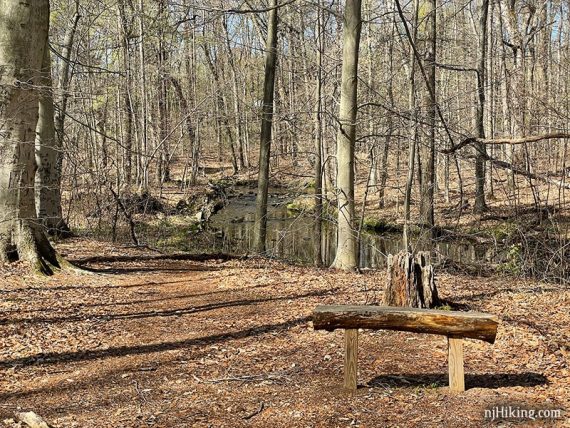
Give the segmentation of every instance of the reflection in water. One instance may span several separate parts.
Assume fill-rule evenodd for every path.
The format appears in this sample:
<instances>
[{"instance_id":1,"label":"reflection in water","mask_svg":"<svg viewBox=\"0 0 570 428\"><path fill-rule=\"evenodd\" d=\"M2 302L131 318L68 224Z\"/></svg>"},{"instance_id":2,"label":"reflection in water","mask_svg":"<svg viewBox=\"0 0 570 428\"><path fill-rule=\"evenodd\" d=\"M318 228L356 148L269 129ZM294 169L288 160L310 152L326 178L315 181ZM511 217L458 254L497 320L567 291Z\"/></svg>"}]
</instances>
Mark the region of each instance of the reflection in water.
<instances>
[{"instance_id":1,"label":"reflection in water","mask_svg":"<svg viewBox=\"0 0 570 428\"><path fill-rule=\"evenodd\" d=\"M269 199L267 230L267 252L271 256L296 262L312 264L314 259L314 248L313 217L309 214L305 215L291 212L286 207L291 197L277 193L271 193ZM211 219L211 227L218 231L218 238L212 244L211 250L231 254L248 254L253 246L253 228L255 212L255 194L250 193L231 199L229 204ZM382 235L363 233L360 245L360 268L385 268L387 254L394 254L403 249L401 234L388 234ZM435 246L436 253L460 263L488 260L492 255L488 249L476 247L471 244L452 242L435 242L426 241L417 245L418 250L431 250ZM336 227L331 221L323 221L321 247L325 265L331 265L334 259L336 246Z\"/></svg>"}]
</instances>

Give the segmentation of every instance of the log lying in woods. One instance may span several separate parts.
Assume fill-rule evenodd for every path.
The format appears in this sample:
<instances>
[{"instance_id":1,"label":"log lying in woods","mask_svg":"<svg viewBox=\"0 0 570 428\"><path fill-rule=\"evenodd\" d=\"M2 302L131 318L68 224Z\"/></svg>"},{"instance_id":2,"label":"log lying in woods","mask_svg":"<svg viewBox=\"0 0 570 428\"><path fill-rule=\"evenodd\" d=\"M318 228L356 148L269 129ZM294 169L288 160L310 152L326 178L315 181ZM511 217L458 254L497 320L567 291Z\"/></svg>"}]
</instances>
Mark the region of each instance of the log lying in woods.
<instances>
[{"instance_id":1,"label":"log lying in woods","mask_svg":"<svg viewBox=\"0 0 570 428\"><path fill-rule=\"evenodd\" d=\"M496 316L482 313L433 310L401 307L375 306L330 305L316 307L313 313L313 321L314 329L332 331L336 329L345 329L345 370L344 387L353 393L357 388L357 363L358 329L362 328L376 330L382 329L444 335L448 340L449 385L452 391L465 391L463 360L463 338L479 339L491 343L495 341L499 321Z\"/></svg>"},{"instance_id":2,"label":"log lying in woods","mask_svg":"<svg viewBox=\"0 0 570 428\"><path fill-rule=\"evenodd\" d=\"M313 322L315 330L354 329L391 330L442 335L453 338L468 338L482 340L494 344L498 325L498 318L494 315L472 312L465 312L419 309L400 307L378 306L359 306L333 305L329 306L318 306L313 313Z\"/></svg>"}]
</instances>

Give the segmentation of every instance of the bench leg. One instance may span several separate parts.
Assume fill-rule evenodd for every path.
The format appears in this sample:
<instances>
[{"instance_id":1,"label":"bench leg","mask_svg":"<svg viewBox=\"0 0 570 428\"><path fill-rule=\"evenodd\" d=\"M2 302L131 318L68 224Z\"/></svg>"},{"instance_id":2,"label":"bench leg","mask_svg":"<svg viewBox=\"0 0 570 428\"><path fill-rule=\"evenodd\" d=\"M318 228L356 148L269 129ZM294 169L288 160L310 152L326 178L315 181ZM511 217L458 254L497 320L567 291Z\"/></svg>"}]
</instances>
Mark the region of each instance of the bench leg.
<instances>
[{"instance_id":1,"label":"bench leg","mask_svg":"<svg viewBox=\"0 0 570 428\"><path fill-rule=\"evenodd\" d=\"M344 388L352 392L355 392L357 388L357 362L358 340L358 329L345 329L345 356L344 379Z\"/></svg>"},{"instance_id":2,"label":"bench leg","mask_svg":"<svg viewBox=\"0 0 570 428\"><path fill-rule=\"evenodd\" d=\"M463 352L463 343L462 339L448 338L448 355L449 377L449 387L451 391L457 392L461 392L465 391L464 373Z\"/></svg>"}]
</instances>

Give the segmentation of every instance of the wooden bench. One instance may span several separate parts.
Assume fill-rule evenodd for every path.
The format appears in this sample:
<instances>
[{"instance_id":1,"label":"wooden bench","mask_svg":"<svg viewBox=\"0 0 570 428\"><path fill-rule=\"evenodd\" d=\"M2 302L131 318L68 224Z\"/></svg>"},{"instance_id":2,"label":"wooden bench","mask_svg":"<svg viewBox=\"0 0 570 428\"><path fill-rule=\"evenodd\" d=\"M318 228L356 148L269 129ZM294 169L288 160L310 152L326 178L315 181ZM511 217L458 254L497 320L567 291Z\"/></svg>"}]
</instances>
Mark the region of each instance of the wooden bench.
<instances>
[{"instance_id":1,"label":"wooden bench","mask_svg":"<svg viewBox=\"0 0 570 428\"><path fill-rule=\"evenodd\" d=\"M334 306L317 306L313 314L313 321L314 329L332 331L336 329L345 329L345 351L344 388L354 392L357 388L357 363L358 329L391 330L444 335L448 340L449 386L452 391L465 391L463 359L463 344L462 339L467 338L483 340L492 344L495 340L499 320L496 316L482 313L433 310L400 307L332 305Z\"/></svg>"}]
</instances>

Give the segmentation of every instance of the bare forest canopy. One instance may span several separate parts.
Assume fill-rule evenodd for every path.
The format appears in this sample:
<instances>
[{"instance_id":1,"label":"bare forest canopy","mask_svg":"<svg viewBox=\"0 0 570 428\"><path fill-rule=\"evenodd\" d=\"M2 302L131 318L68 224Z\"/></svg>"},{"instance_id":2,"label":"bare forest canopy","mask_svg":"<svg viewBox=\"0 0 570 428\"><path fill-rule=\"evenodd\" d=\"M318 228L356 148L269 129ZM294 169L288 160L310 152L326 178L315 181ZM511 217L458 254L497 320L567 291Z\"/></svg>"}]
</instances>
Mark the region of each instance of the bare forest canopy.
<instances>
[{"instance_id":1,"label":"bare forest canopy","mask_svg":"<svg viewBox=\"0 0 570 428\"><path fill-rule=\"evenodd\" d=\"M310 208L318 219L327 218L338 225L335 268L352 269L358 266L357 246L369 217L388 218L404 232L403 246L414 248L412 228L420 225L432 238L451 228L459 235L472 235L486 216L508 224L522 212L549 224L515 224L522 237L530 226L549 242L548 265L560 265L567 257L570 156L568 152L570 96L570 6L566 1L476 0L471 1L283 0L174 1L168 0L54 0L50 2L49 40L43 56L42 79L35 84L40 103L38 130L37 214L51 233L78 231L121 239L117 230L124 227L134 244L146 244L149 226L141 215L180 212L201 186L217 184L231 176L258 185L254 246L258 252L266 251L267 193L269 184L303 185L314 200ZM20 244L12 241L4 254L19 253ZM54 119L51 131L39 127L48 118ZM322 260L320 241L314 248L319 264ZM313 232L320 237L322 224L317 221ZM57 255L49 253L49 264L56 264ZM552 275L564 279L565 268ZM212 208L198 219L208 220ZM508 241L516 250L522 243Z\"/></svg>"}]
</instances>

